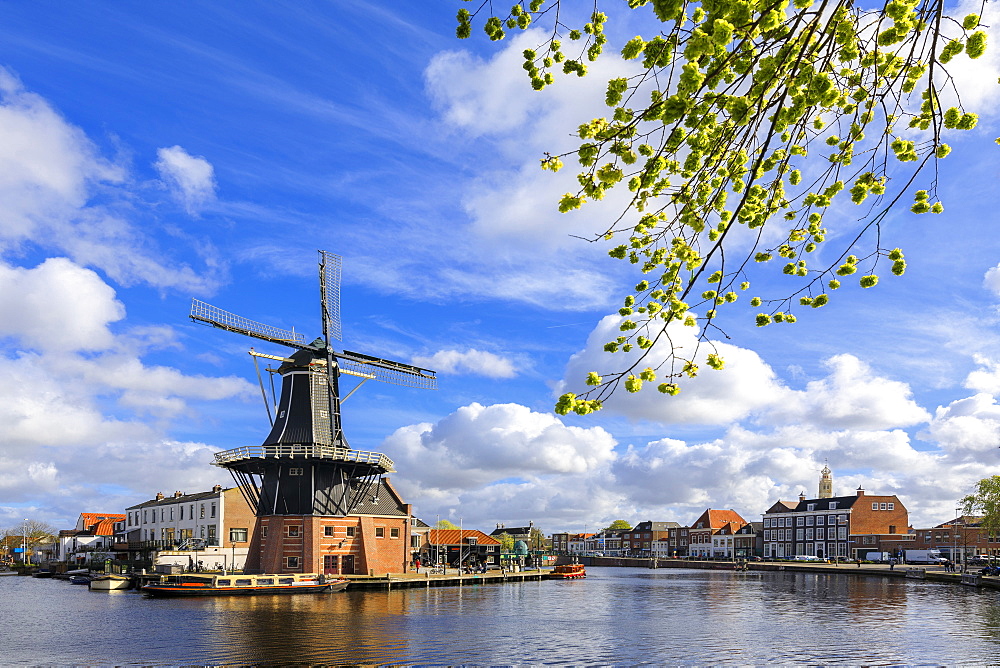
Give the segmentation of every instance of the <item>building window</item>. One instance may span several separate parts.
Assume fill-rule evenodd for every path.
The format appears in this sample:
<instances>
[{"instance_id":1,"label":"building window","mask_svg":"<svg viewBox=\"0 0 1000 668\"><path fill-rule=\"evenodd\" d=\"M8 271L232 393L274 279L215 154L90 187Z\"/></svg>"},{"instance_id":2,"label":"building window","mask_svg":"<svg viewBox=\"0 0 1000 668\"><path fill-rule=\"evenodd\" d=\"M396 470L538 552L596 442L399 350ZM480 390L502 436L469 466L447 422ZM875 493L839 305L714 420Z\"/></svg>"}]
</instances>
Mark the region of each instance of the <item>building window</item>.
<instances>
[{"instance_id":1,"label":"building window","mask_svg":"<svg viewBox=\"0 0 1000 668\"><path fill-rule=\"evenodd\" d=\"M302 468L289 468L288 471L290 476L302 476L304 473L304 469Z\"/></svg>"},{"instance_id":2,"label":"building window","mask_svg":"<svg viewBox=\"0 0 1000 668\"><path fill-rule=\"evenodd\" d=\"M887 505L887 509L891 511L894 510L894 504L893 502L889 502Z\"/></svg>"},{"instance_id":3,"label":"building window","mask_svg":"<svg viewBox=\"0 0 1000 668\"><path fill-rule=\"evenodd\" d=\"M205 538L205 525L201 525L200 528L200 538Z\"/></svg>"},{"instance_id":4,"label":"building window","mask_svg":"<svg viewBox=\"0 0 1000 668\"><path fill-rule=\"evenodd\" d=\"M806 518L806 525L809 526L813 526L814 522L814 516L810 516Z\"/></svg>"},{"instance_id":5,"label":"building window","mask_svg":"<svg viewBox=\"0 0 1000 668\"><path fill-rule=\"evenodd\" d=\"M375 530L375 534L376 538L384 538L384 527L376 527Z\"/></svg>"},{"instance_id":6,"label":"building window","mask_svg":"<svg viewBox=\"0 0 1000 668\"><path fill-rule=\"evenodd\" d=\"M814 511L816 508L816 504L814 503L810 503L812 504L807 504L807 510L810 511Z\"/></svg>"},{"instance_id":7,"label":"building window","mask_svg":"<svg viewBox=\"0 0 1000 668\"><path fill-rule=\"evenodd\" d=\"M286 536L291 537L299 537L300 533L300 525L291 525L286 527Z\"/></svg>"},{"instance_id":8,"label":"building window","mask_svg":"<svg viewBox=\"0 0 1000 668\"><path fill-rule=\"evenodd\" d=\"M211 518L215 518L216 516L216 503L213 502L211 505L210 514Z\"/></svg>"},{"instance_id":9,"label":"building window","mask_svg":"<svg viewBox=\"0 0 1000 668\"><path fill-rule=\"evenodd\" d=\"M174 519L174 509L172 506L170 509L170 520L173 521Z\"/></svg>"},{"instance_id":10,"label":"building window","mask_svg":"<svg viewBox=\"0 0 1000 668\"><path fill-rule=\"evenodd\" d=\"M355 537L356 533L356 527L350 526L352 527L346 527L346 533L347 537Z\"/></svg>"},{"instance_id":11,"label":"building window","mask_svg":"<svg viewBox=\"0 0 1000 668\"><path fill-rule=\"evenodd\" d=\"M334 535L334 529L336 529L332 526L325 526L324 529L324 536L327 537L333 537Z\"/></svg>"},{"instance_id":12,"label":"building window","mask_svg":"<svg viewBox=\"0 0 1000 668\"><path fill-rule=\"evenodd\" d=\"M876 502L873 502L872 505L872 509L873 511L877 511L878 509L878 505L880 505Z\"/></svg>"},{"instance_id":13,"label":"building window","mask_svg":"<svg viewBox=\"0 0 1000 668\"><path fill-rule=\"evenodd\" d=\"M896 526L894 525L889 525L888 529L888 533L891 534L895 534L896 532Z\"/></svg>"},{"instance_id":14,"label":"building window","mask_svg":"<svg viewBox=\"0 0 1000 668\"><path fill-rule=\"evenodd\" d=\"M180 507L179 505L179 519L182 520L184 519L184 515L183 506L182 504Z\"/></svg>"},{"instance_id":15,"label":"building window","mask_svg":"<svg viewBox=\"0 0 1000 668\"><path fill-rule=\"evenodd\" d=\"M816 524L819 525L823 525L826 523L826 519L824 515L820 515L816 517Z\"/></svg>"},{"instance_id":16,"label":"building window","mask_svg":"<svg viewBox=\"0 0 1000 668\"><path fill-rule=\"evenodd\" d=\"M393 538L397 538L397 540L400 536L400 533L399 528L390 528L390 537Z\"/></svg>"},{"instance_id":17,"label":"building window","mask_svg":"<svg viewBox=\"0 0 1000 668\"><path fill-rule=\"evenodd\" d=\"M880 503L879 505L879 509L882 510L887 510L887 503Z\"/></svg>"},{"instance_id":18,"label":"building window","mask_svg":"<svg viewBox=\"0 0 1000 668\"><path fill-rule=\"evenodd\" d=\"M290 556L286 558L286 564L287 568L292 569L299 567L299 556Z\"/></svg>"},{"instance_id":19,"label":"building window","mask_svg":"<svg viewBox=\"0 0 1000 668\"><path fill-rule=\"evenodd\" d=\"M200 513L199 517L202 519L205 518L205 504L200 504Z\"/></svg>"},{"instance_id":20,"label":"building window","mask_svg":"<svg viewBox=\"0 0 1000 668\"><path fill-rule=\"evenodd\" d=\"M248 538L248 528L230 528L229 533L229 538L230 542L247 542Z\"/></svg>"},{"instance_id":21,"label":"building window","mask_svg":"<svg viewBox=\"0 0 1000 668\"><path fill-rule=\"evenodd\" d=\"M822 528L817 528L816 531L816 540L824 540L825 538L825 530Z\"/></svg>"},{"instance_id":22,"label":"building window","mask_svg":"<svg viewBox=\"0 0 1000 668\"><path fill-rule=\"evenodd\" d=\"M804 525L804 521L805 517L800 516L796 518L796 526L802 526Z\"/></svg>"},{"instance_id":23,"label":"building window","mask_svg":"<svg viewBox=\"0 0 1000 668\"><path fill-rule=\"evenodd\" d=\"M262 537L265 538L267 537L268 526L263 524L262 529Z\"/></svg>"},{"instance_id":24,"label":"building window","mask_svg":"<svg viewBox=\"0 0 1000 668\"><path fill-rule=\"evenodd\" d=\"M838 502L829 502L829 509L832 510L838 509L837 508Z\"/></svg>"}]
</instances>

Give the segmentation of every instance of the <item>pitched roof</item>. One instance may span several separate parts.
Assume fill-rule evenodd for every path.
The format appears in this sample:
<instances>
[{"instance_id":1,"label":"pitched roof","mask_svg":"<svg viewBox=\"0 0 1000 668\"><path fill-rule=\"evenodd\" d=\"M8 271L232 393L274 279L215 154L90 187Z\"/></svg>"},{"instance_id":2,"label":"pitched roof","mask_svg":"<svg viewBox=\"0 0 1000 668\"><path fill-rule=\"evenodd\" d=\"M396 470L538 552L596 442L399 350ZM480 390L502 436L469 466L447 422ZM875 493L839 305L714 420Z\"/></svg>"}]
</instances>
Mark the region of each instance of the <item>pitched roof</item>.
<instances>
[{"instance_id":1,"label":"pitched roof","mask_svg":"<svg viewBox=\"0 0 1000 668\"><path fill-rule=\"evenodd\" d=\"M712 529L719 529L730 523L741 526L747 523L735 510L720 510L708 509L706 513L708 521L708 527Z\"/></svg>"},{"instance_id":2,"label":"pitched roof","mask_svg":"<svg viewBox=\"0 0 1000 668\"><path fill-rule=\"evenodd\" d=\"M104 513L81 513L77 523L77 530L87 531L91 531L96 534L93 527L99 523L106 521L111 521L112 530L107 533L102 533L97 535L113 535L113 521L126 521L126 514Z\"/></svg>"},{"instance_id":3,"label":"pitched roof","mask_svg":"<svg viewBox=\"0 0 1000 668\"><path fill-rule=\"evenodd\" d=\"M852 495L847 496L819 499L808 499L798 502L793 510L799 512L808 512L810 504L814 506L813 510L838 510L851 508L858 499L869 499L873 497ZM831 503L837 504L834 508L829 507Z\"/></svg>"},{"instance_id":4,"label":"pitched roof","mask_svg":"<svg viewBox=\"0 0 1000 668\"><path fill-rule=\"evenodd\" d=\"M431 529L427 538L428 542L432 544L445 545L459 545L469 538L476 538L479 545L501 545L500 541L493 538L478 530L442 529Z\"/></svg>"}]
</instances>

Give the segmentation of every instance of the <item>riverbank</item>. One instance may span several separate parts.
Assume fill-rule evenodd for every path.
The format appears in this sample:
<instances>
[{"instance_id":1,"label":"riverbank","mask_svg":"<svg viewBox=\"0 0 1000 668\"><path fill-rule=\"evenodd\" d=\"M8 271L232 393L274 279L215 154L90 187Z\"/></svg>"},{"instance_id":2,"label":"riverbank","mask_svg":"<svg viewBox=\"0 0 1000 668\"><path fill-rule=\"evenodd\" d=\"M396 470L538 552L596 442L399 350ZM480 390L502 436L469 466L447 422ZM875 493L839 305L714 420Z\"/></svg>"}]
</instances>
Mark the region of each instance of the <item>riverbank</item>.
<instances>
[{"instance_id":1,"label":"riverbank","mask_svg":"<svg viewBox=\"0 0 1000 668\"><path fill-rule=\"evenodd\" d=\"M1000 590L1000 576L983 576L977 573L949 573L939 566L899 565L892 567L886 564L863 563L859 566L853 563L769 562L748 562L748 571L777 571L825 573L854 576L874 576L892 578L913 578ZM666 568L682 568L708 570L735 570L736 564L730 561L704 561L681 559L654 559L603 557L580 557L579 562L587 566L601 567Z\"/></svg>"}]
</instances>

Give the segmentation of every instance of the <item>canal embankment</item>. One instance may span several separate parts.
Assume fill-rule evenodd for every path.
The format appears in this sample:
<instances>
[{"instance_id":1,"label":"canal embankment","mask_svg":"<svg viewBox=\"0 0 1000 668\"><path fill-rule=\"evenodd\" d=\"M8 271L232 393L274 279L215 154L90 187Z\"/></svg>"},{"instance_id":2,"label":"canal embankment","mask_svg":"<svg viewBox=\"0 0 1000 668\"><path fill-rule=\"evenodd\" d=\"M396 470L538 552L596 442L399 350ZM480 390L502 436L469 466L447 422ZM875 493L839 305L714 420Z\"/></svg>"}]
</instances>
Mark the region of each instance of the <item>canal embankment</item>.
<instances>
[{"instance_id":1,"label":"canal embankment","mask_svg":"<svg viewBox=\"0 0 1000 668\"><path fill-rule=\"evenodd\" d=\"M747 571L778 571L834 574L853 577L864 576L892 578L914 578L960 585L991 588L1000 590L1000 576L983 576L976 572L952 573L939 566L897 565L870 563L855 563L765 562L750 562L745 565ZM672 568L733 571L738 568L737 562L727 561L601 557L581 557L577 560L587 566L599 567Z\"/></svg>"}]
</instances>

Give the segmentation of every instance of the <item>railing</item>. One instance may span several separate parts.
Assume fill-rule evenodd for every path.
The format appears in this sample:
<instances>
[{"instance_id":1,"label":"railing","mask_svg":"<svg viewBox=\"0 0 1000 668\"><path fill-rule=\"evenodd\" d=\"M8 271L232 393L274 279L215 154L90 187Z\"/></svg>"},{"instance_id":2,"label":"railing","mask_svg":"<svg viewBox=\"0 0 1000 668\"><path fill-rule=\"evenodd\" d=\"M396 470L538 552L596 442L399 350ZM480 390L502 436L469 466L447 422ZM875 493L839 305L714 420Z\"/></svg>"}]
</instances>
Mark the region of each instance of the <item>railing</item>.
<instances>
[{"instance_id":1,"label":"railing","mask_svg":"<svg viewBox=\"0 0 1000 668\"><path fill-rule=\"evenodd\" d=\"M240 447L216 453L214 465L223 466L228 463L250 459L297 459L324 459L376 465L388 471L393 471L393 462L386 455L376 452L314 444L296 444L292 445L258 446Z\"/></svg>"}]
</instances>

